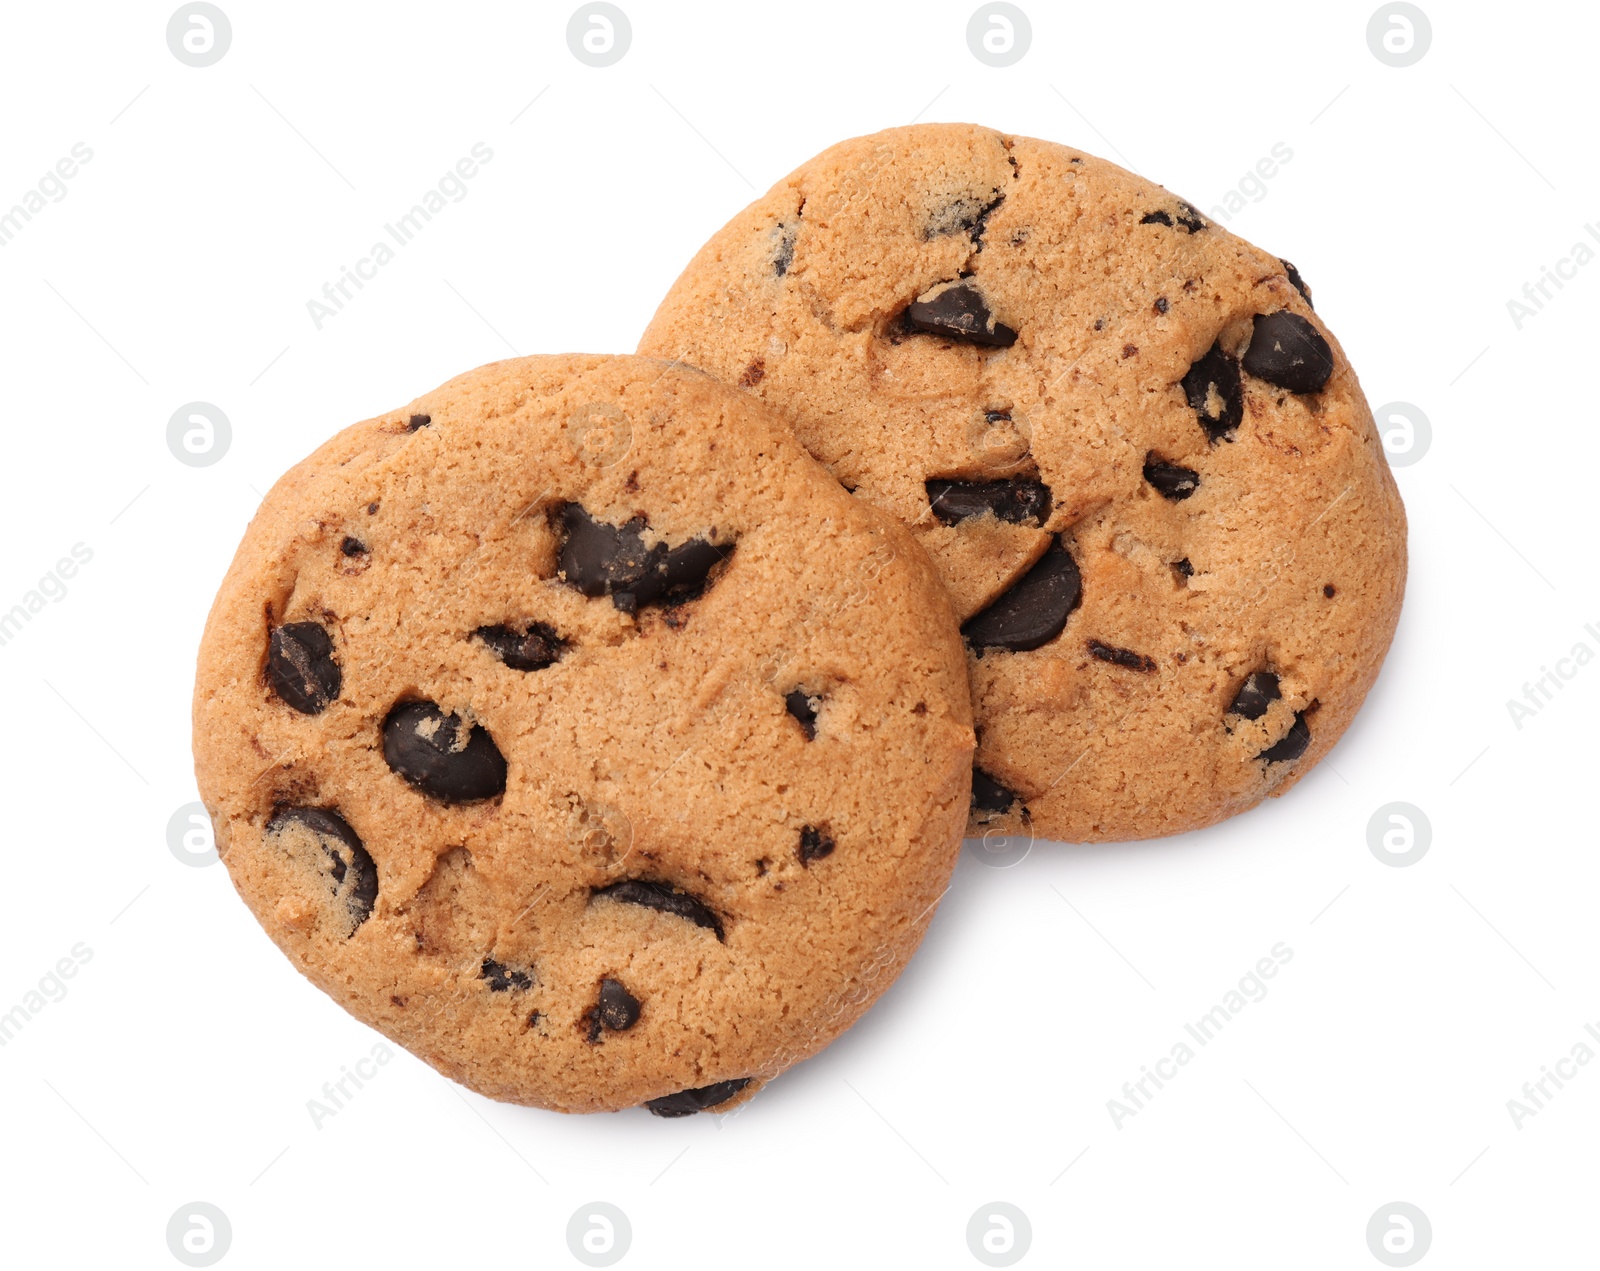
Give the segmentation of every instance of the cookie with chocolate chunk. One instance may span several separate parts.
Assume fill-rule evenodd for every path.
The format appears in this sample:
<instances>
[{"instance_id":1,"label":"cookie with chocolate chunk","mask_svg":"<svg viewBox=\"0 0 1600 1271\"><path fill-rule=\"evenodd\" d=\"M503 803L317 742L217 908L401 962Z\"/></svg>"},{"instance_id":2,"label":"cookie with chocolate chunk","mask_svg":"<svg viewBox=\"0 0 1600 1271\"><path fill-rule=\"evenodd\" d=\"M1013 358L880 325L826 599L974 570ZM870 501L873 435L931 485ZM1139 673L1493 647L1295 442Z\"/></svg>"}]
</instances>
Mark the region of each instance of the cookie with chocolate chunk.
<instances>
[{"instance_id":1,"label":"cookie with chocolate chunk","mask_svg":"<svg viewBox=\"0 0 1600 1271\"><path fill-rule=\"evenodd\" d=\"M780 409L802 443L858 498L897 515L932 557L955 605L970 653L978 743L971 833L1013 832L1074 841L1139 838L1203 827L1286 791L1328 751L1349 723L1377 674L1397 621L1406 567L1404 512L1353 369L1310 305L1310 290L1293 266L1231 235L1166 190L1077 149L967 125L915 125L845 142L802 165L718 232L695 257L657 311L639 351L706 369Z\"/></svg>"},{"instance_id":2,"label":"cookie with chocolate chunk","mask_svg":"<svg viewBox=\"0 0 1600 1271\"><path fill-rule=\"evenodd\" d=\"M951 871L967 815L974 734L957 620L926 557L893 519L847 495L753 399L703 374L641 358L566 356L506 361L465 374L404 408L348 428L288 473L265 499L224 579L202 638L194 702L195 767L221 855L246 905L295 966L348 1010L453 1078L488 1096L572 1112L645 1105L663 1117L732 1106L845 1029L887 987L918 943Z\"/></svg>"}]
</instances>

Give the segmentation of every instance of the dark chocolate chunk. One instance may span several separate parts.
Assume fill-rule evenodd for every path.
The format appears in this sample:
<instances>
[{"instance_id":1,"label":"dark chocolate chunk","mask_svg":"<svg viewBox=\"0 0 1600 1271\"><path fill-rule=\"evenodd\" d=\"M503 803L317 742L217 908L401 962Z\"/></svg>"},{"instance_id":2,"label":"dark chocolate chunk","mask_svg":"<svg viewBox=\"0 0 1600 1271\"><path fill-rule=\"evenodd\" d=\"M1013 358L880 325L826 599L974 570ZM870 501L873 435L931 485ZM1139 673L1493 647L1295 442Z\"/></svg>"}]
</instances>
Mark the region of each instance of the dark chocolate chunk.
<instances>
[{"instance_id":1,"label":"dark chocolate chunk","mask_svg":"<svg viewBox=\"0 0 1600 1271\"><path fill-rule=\"evenodd\" d=\"M974 195L958 199L941 210L930 220L923 233L925 242L935 237L964 233L968 234L972 243L981 251L983 236L988 218L1004 201L1005 196L991 189L990 193L997 196L986 202Z\"/></svg>"},{"instance_id":2,"label":"dark chocolate chunk","mask_svg":"<svg viewBox=\"0 0 1600 1271\"><path fill-rule=\"evenodd\" d=\"M592 897L607 897L618 902L631 904L673 915L712 931L720 942L724 939L724 928L719 916L693 895L675 889L665 883L641 879L629 879L592 891Z\"/></svg>"},{"instance_id":3,"label":"dark chocolate chunk","mask_svg":"<svg viewBox=\"0 0 1600 1271\"><path fill-rule=\"evenodd\" d=\"M1280 262L1283 266L1289 281L1302 296L1310 308L1314 308L1310 289L1294 265L1290 262L1280 258Z\"/></svg>"},{"instance_id":4,"label":"dark chocolate chunk","mask_svg":"<svg viewBox=\"0 0 1600 1271\"><path fill-rule=\"evenodd\" d=\"M1309 320L1288 310L1281 310L1270 314L1256 316L1252 340L1242 359L1242 366L1251 376L1300 394L1318 392L1325 386L1334 369L1333 353L1326 340Z\"/></svg>"},{"instance_id":5,"label":"dark chocolate chunk","mask_svg":"<svg viewBox=\"0 0 1600 1271\"><path fill-rule=\"evenodd\" d=\"M1265 714L1271 702L1279 700L1281 696L1278 676L1271 671L1260 670L1252 673L1247 677L1228 708L1228 712L1250 720L1259 719Z\"/></svg>"},{"instance_id":6,"label":"dark chocolate chunk","mask_svg":"<svg viewBox=\"0 0 1600 1271\"><path fill-rule=\"evenodd\" d=\"M1193 470L1167 462L1154 452L1149 452L1143 468L1143 476L1164 498L1174 501L1181 501L1191 496L1199 486L1199 474Z\"/></svg>"},{"instance_id":7,"label":"dark chocolate chunk","mask_svg":"<svg viewBox=\"0 0 1600 1271\"><path fill-rule=\"evenodd\" d=\"M521 671L534 671L544 669L560 659L566 647L566 643L551 626L539 622L531 622L521 631L506 625L478 627L473 634L485 644L494 655L510 668Z\"/></svg>"},{"instance_id":8,"label":"dark chocolate chunk","mask_svg":"<svg viewBox=\"0 0 1600 1271\"><path fill-rule=\"evenodd\" d=\"M1127 649L1109 645L1097 640L1090 639L1087 643L1088 652L1096 659L1142 673L1152 672L1157 668L1154 659Z\"/></svg>"},{"instance_id":9,"label":"dark chocolate chunk","mask_svg":"<svg viewBox=\"0 0 1600 1271\"><path fill-rule=\"evenodd\" d=\"M384 756L390 768L423 793L445 802L462 803L490 799L505 792L507 763L489 733L479 725L466 726L457 715L443 713L434 702L413 700L396 705L389 713L382 727Z\"/></svg>"},{"instance_id":10,"label":"dark chocolate chunk","mask_svg":"<svg viewBox=\"0 0 1600 1271\"><path fill-rule=\"evenodd\" d=\"M359 540L351 536L344 536L341 545L341 553L347 557L359 556L367 553L369 549Z\"/></svg>"},{"instance_id":11,"label":"dark chocolate chunk","mask_svg":"<svg viewBox=\"0 0 1600 1271\"><path fill-rule=\"evenodd\" d=\"M1332 599L1336 594L1336 589L1334 585L1330 583L1325 585L1323 589L1323 593L1326 598Z\"/></svg>"},{"instance_id":12,"label":"dark chocolate chunk","mask_svg":"<svg viewBox=\"0 0 1600 1271\"><path fill-rule=\"evenodd\" d=\"M1156 314L1166 314L1169 310L1170 304L1165 296L1156 298L1153 306Z\"/></svg>"},{"instance_id":13,"label":"dark chocolate chunk","mask_svg":"<svg viewBox=\"0 0 1600 1271\"><path fill-rule=\"evenodd\" d=\"M817 699L810 696L803 689L797 688L785 695L785 704L787 712L796 719L807 740L814 740L816 731L816 720L818 712Z\"/></svg>"},{"instance_id":14,"label":"dark chocolate chunk","mask_svg":"<svg viewBox=\"0 0 1600 1271\"><path fill-rule=\"evenodd\" d=\"M973 811L996 813L1008 811L1018 800L1019 796L987 773L975 766L972 777L971 807Z\"/></svg>"},{"instance_id":15,"label":"dark chocolate chunk","mask_svg":"<svg viewBox=\"0 0 1600 1271\"><path fill-rule=\"evenodd\" d=\"M728 1101L751 1083L752 1078L738 1078L714 1083L703 1087L686 1090L648 1100L645 1105L653 1115L667 1118L683 1117L708 1110Z\"/></svg>"},{"instance_id":16,"label":"dark chocolate chunk","mask_svg":"<svg viewBox=\"0 0 1600 1271\"><path fill-rule=\"evenodd\" d=\"M273 836L291 825L299 825L314 834L323 853L333 896L343 900L350 923L350 935L372 914L379 888L378 875L374 861L351 826L333 809L309 807L288 807L276 810L266 827L267 836Z\"/></svg>"},{"instance_id":17,"label":"dark chocolate chunk","mask_svg":"<svg viewBox=\"0 0 1600 1271\"><path fill-rule=\"evenodd\" d=\"M1195 572L1191 562L1188 558L1183 558L1178 561L1173 563L1172 568L1180 575L1185 578L1193 577Z\"/></svg>"},{"instance_id":18,"label":"dark chocolate chunk","mask_svg":"<svg viewBox=\"0 0 1600 1271\"><path fill-rule=\"evenodd\" d=\"M310 715L319 714L338 697L342 681L341 670L333 655L332 639L324 628L313 622L295 622L279 626L271 632L269 643L268 672L270 681L278 696L295 710Z\"/></svg>"},{"instance_id":19,"label":"dark chocolate chunk","mask_svg":"<svg viewBox=\"0 0 1600 1271\"><path fill-rule=\"evenodd\" d=\"M532 987L533 979L528 971L505 965L489 957L484 957L480 969L480 978L486 980L491 991L502 992L513 989L526 990Z\"/></svg>"},{"instance_id":20,"label":"dark chocolate chunk","mask_svg":"<svg viewBox=\"0 0 1600 1271\"><path fill-rule=\"evenodd\" d=\"M1182 385L1190 407L1194 409L1212 441L1220 439L1240 425L1243 414L1243 389L1238 362L1223 351L1219 343L1215 343L1205 355L1194 363L1183 378Z\"/></svg>"},{"instance_id":21,"label":"dark chocolate chunk","mask_svg":"<svg viewBox=\"0 0 1600 1271\"><path fill-rule=\"evenodd\" d=\"M421 428L431 424L431 416L426 414L413 414L410 417L407 427L408 431L414 432Z\"/></svg>"},{"instance_id":22,"label":"dark chocolate chunk","mask_svg":"<svg viewBox=\"0 0 1600 1271\"><path fill-rule=\"evenodd\" d=\"M977 251L981 252L983 247L983 237L986 231L987 222L991 215L1004 202L1005 196L1000 194L980 209L972 224L969 228L969 236Z\"/></svg>"},{"instance_id":23,"label":"dark chocolate chunk","mask_svg":"<svg viewBox=\"0 0 1600 1271\"><path fill-rule=\"evenodd\" d=\"M1284 737L1257 756L1271 763L1295 761L1303 754L1310 744L1311 736L1304 712L1296 712L1292 726Z\"/></svg>"},{"instance_id":24,"label":"dark chocolate chunk","mask_svg":"<svg viewBox=\"0 0 1600 1271\"><path fill-rule=\"evenodd\" d=\"M1198 232L1208 226L1197 209L1186 201L1178 199L1179 211L1176 219L1166 210L1156 210L1148 213L1141 217L1140 224L1159 224L1178 228L1189 234Z\"/></svg>"},{"instance_id":25,"label":"dark chocolate chunk","mask_svg":"<svg viewBox=\"0 0 1600 1271\"><path fill-rule=\"evenodd\" d=\"M599 1041L602 1029L615 1032L626 1031L636 1024L640 1016L641 1004L620 981L610 977L601 979L597 1003L589 1013L589 1027L588 1040L592 1043Z\"/></svg>"},{"instance_id":26,"label":"dark chocolate chunk","mask_svg":"<svg viewBox=\"0 0 1600 1271\"><path fill-rule=\"evenodd\" d=\"M676 604L700 594L712 568L733 553L733 545L718 546L698 537L669 550L664 541L646 549L642 536L648 522L642 517L634 517L620 527L594 521L580 504L567 503L562 512L564 537L559 556L559 568L565 581L590 597L609 595L617 609L631 613L646 603Z\"/></svg>"},{"instance_id":27,"label":"dark chocolate chunk","mask_svg":"<svg viewBox=\"0 0 1600 1271\"><path fill-rule=\"evenodd\" d=\"M1050 516L1052 497L1049 486L1034 478L1016 477L989 481L938 479L926 481L925 486L931 509L938 520L947 525L954 525L969 518L991 512L1000 520L1016 524L1042 525Z\"/></svg>"},{"instance_id":28,"label":"dark chocolate chunk","mask_svg":"<svg viewBox=\"0 0 1600 1271\"><path fill-rule=\"evenodd\" d=\"M835 842L825 829L807 825L802 828L799 836L798 857L803 866L808 866L811 862L830 856L835 849Z\"/></svg>"},{"instance_id":29,"label":"dark chocolate chunk","mask_svg":"<svg viewBox=\"0 0 1600 1271\"><path fill-rule=\"evenodd\" d=\"M962 635L976 650L993 647L1019 651L1034 650L1059 635L1081 600L1081 577L1077 566L1059 536L1055 537L1044 554L1016 584L962 626Z\"/></svg>"},{"instance_id":30,"label":"dark chocolate chunk","mask_svg":"<svg viewBox=\"0 0 1600 1271\"><path fill-rule=\"evenodd\" d=\"M960 339L991 347L1008 347L1016 341L1017 331L995 320L983 298L976 288L963 281L945 285L929 298L915 300L905 312L905 324L912 331Z\"/></svg>"},{"instance_id":31,"label":"dark chocolate chunk","mask_svg":"<svg viewBox=\"0 0 1600 1271\"><path fill-rule=\"evenodd\" d=\"M774 234L777 239L777 246L772 259L772 265L774 276L784 277L793 261L795 244L799 227L781 223L774 228Z\"/></svg>"}]
</instances>

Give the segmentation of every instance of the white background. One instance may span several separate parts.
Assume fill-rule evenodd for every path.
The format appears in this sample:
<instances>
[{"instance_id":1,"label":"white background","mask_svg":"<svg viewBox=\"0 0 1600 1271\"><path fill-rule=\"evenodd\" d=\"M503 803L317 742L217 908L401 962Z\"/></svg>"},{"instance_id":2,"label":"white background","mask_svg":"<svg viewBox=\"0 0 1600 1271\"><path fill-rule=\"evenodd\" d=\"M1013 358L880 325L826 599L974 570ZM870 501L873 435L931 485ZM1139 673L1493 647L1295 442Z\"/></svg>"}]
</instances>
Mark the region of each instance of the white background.
<instances>
[{"instance_id":1,"label":"white background","mask_svg":"<svg viewBox=\"0 0 1600 1271\"><path fill-rule=\"evenodd\" d=\"M633 45L611 68L581 65L564 38L570 4L371 5L226 1L233 45L211 68L183 66L166 47L166 4L4 5L0 89L0 210L82 141L94 157L0 253L0 365L5 463L0 610L18 602L75 542L94 557L0 654L6 818L0 1012L16 1004L79 941L93 958L0 1052L0 1225L8 1266L176 1267L163 1233L175 1208L205 1199L232 1220L227 1266L569 1266L568 1216L595 1199L622 1207L634 1231L625 1266L976 1266L964 1233L974 1209L1004 1199L1030 1216L1029 1266L1377 1267L1364 1233L1375 1209L1406 1200L1430 1217L1433 1267L1590 1266L1600 1063L1587 1066L1519 1129L1506 1104L1597 1025L1594 664L1518 729L1505 704L1580 640L1600 653L1594 502L1596 262L1516 330L1505 304L1600 221L1592 69L1600 22L1592 6L1427 3L1433 44L1419 64L1396 70L1368 51L1364 3L1025 4L1034 43L1012 68L980 65L964 39L973 3L673 4L626 0ZM466 1095L404 1052L319 1129L305 1105L378 1039L297 977L248 916L221 867L191 868L168 852L167 819L194 798L187 712L203 615L262 490L333 431L511 352L628 351L694 248L757 193L832 141L911 121L918 113L1067 142L1128 165L1208 210L1279 141L1294 157L1228 227L1298 264L1376 404L1413 402L1434 426L1429 453L1397 474L1411 521L1411 576L1398 638L1367 708L1329 759L1286 798L1217 828L1171 841L1085 848L1042 843L1011 870L967 856L912 968L853 1031L729 1118L561 1117ZM449 208L319 332L305 306L478 141L495 155ZM1212 1044L1120 1129L1106 1106L1280 940L1294 957ZM195 399L216 403L233 423L232 448L214 467L182 466L164 440L170 414ZM1423 809L1434 837L1420 863L1395 869L1368 851L1368 818L1395 799Z\"/></svg>"}]
</instances>

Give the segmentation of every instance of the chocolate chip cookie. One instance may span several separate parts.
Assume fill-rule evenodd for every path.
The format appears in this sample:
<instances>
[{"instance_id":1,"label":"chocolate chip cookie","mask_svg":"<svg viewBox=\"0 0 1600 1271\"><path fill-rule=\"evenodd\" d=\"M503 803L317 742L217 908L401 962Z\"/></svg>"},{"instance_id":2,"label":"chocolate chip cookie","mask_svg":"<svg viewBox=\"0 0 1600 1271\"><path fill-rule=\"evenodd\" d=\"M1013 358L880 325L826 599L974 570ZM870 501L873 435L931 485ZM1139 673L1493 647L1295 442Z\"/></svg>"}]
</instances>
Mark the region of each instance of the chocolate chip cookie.
<instances>
[{"instance_id":1,"label":"chocolate chip cookie","mask_svg":"<svg viewBox=\"0 0 1600 1271\"><path fill-rule=\"evenodd\" d=\"M732 1106L839 1034L888 986L919 941L953 866L967 812L973 738L964 657L953 613L925 556L894 520L847 495L753 399L697 372L640 358L570 356L509 360L465 374L403 408L346 429L286 475L263 502L220 589L203 636L194 701L195 767L221 855L244 902L296 967L350 1011L455 1079L490 1097L573 1112L646 1105L663 1117Z\"/></svg>"},{"instance_id":2,"label":"chocolate chip cookie","mask_svg":"<svg viewBox=\"0 0 1600 1271\"><path fill-rule=\"evenodd\" d=\"M842 143L803 165L713 236L676 283L642 339L639 351L708 370L782 410L802 443L858 498L896 514L932 557L957 609L970 658L978 739L971 833L1027 833L1073 841L1142 838L1205 826L1288 790L1335 744L1372 684L1395 628L1405 577L1405 516L1358 382L1295 267L1231 235L1165 189L1073 148L966 125L916 125Z\"/></svg>"}]
</instances>

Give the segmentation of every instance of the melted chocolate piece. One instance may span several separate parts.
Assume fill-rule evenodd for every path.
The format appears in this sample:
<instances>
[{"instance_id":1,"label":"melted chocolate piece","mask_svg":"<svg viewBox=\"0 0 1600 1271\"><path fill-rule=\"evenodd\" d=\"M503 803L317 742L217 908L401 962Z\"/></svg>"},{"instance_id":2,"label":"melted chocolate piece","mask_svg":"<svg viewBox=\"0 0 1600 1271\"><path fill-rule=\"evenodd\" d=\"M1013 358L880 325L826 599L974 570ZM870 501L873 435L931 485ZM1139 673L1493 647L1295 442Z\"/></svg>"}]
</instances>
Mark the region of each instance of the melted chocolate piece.
<instances>
[{"instance_id":1,"label":"melted chocolate piece","mask_svg":"<svg viewBox=\"0 0 1600 1271\"><path fill-rule=\"evenodd\" d=\"M1143 469L1144 478L1165 498L1172 501L1180 501L1188 498L1195 492L1200 482L1198 473L1191 469L1170 463L1151 451L1147 456Z\"/></svg>"},{"instance_id":2,"label":"melted chocolate piece","mask_svg":"<svg viewBox=\"0 0 1600 1271\"><path fill-rule=\"evenodd\" d=\"M719 941L724 940L724 926L718 915L692 894L677 890L665 883L641 879L629 879L592 891L591 897L607 897L620 903L632 904L672 915L713 931Z\"/></svg>"},{"instance_id":3,"label":"melted chocolate piece","mask_svg":"<svg viewBox=\"0 0 1600 1271\"><path fill-rule=\"evenodd\" d=\"M1259 719L1265 714L1271 702L1279 700L1281 696L1278 676L1271 671L1259 670L1248 675L1226 712L1251 720Z\"/></svg>"},{"instance_id":4,"label":"melted chocolate piece","mask_svg":"<svg viewBox=\"0 0 1600 1271\"><path fill-rule=\"evenodd\" d=\"M312 715L319 714L338 697L342 681L341 669L334 657L332 639L323 627L313 622L297 622L282 625L272 630L269 641L268 668L269 681L280 699L300 713Z\"/></svg>"},{"instance_id":5,"label":"melted chocolate piece","mask_svg":"<svg viewBox=\"0 0 1600 1271\"><path fill-rule=\"evenodd\" d=\"M954 525L970 518L989 513L1008 523L1040 526L1048 519L1052 505L1051 489L1038 479L1021 477L986 481L935 479L927 481L925 487L933 513L938 520L947 525Z\"/></svg>"},{"instance_id":6,"label":"melted chocolate piece","mask_svg":"<svg viewBox=\"0 0 1600 1271\"><path fill-rule=\"evenodd\" d=\"M268 838L278 835L291 825L298 825L315 835L325 859L332 897L343 902L350 924L350 936L371 915L378 895L379 881L374 861L351 826L333 809L310 807L285 807L276 811L265 828Z\"/></svg>"},{"instance_id":7,"label":"melted chocolate piece","mask_svg":"<svg viewBox=\"0 0 1600 1271\"><path fill-rule=\"evenodd\" d=\"M1206 228L1207 224L1197 209L1183 199L1178 200L1179 211L1176 217L1164 210L1156 210L1148 213L1141 217L1140 224L1158 224L1178 228L1187 233L1194 234Z\"/></svg>"},{"instance_id":8,"label":"melted chocolate piece","mask_svg":"<svg viewBox=\"0 0 1600 1271\"><path fill-rule=\"evenodd\" d=\"M995 320L982 296L975 287L962 281L946 285L928 298L915 300L905 312L905 324L912 331L959 339L990 347L1009 347L1017 338L1017 331Z\"/></svg>"},{"instance_id":9,"label":"melted chocolate piece","mask_svg":"<svg viewBox=\"0 0 1600 1271\"><path fill-rule=\"evenodd\" d=\"M1215 442L1237 428L1243 417L1243 389L1238 362L1223 351L1219 343L1214 343L1210 350L1193 364L1181 381L1189 405L1197 414L1210 439Z\"/></svg>"},{"instance_id":10,"label":"melted chocolate piece","mask_svg":"<svg viewBox=\"0 0 1600 1271\"><path fill-rule=\"evenodd\" d=\"M544 669L556 662L565 650L567 644L550 625L532 621L521 631L505 625L478 627L473 634L484 643L497 658L510 668L521 671L535 671Z\"/></svg>"},{"instance_id":11,"label":"melted chocolate piece","mask_svg":"<svg viewBox=\"0 0 1600 1271\"><path fill-rule=\"evenodd\" d=\"M801 828L797 853L802 865L808 867L814 861L822 859L832 854L835 849L835 842L825 829L808 825Z\"/></svg>"},{"instance_id":12,"label":"melted chocolate piece","mask_svg":"<svg viewBox=\"0 0 1600 1271\"><path fill-rule=\"evenodd\" d=\"M637 516L618 527L594 521L581 505L568 502L561 513L564 536L559 555L559 569L565 581L590 597L610 595L616 608L634 613L639 606L652 603L677 604L703 592L711 569L732 554L734 545L718 546L698 537L671 549L662 541L646 549L642 536L648 522Z\"/></svg>"},{"instance_id":13,"label":"melted chocolate piece","mask_svg":"<svg viewBox=\"0 0 1600 1271\"><path fill-rule=\"evenodd\" d=\"M1311 736L1306 720L1306 715L1304 711L1296 713L1292 726L1284 737L1257 756L1269 763L1287 762L1295 760L1302 756L1311 743Z\"/></svg>"},{"instance_id":14,"label":"melted chocolate piece","mask_svg":"<svg viewBox=\"0 0 1600 1271\"><path fill-rule=\"evenodd\" d=\"M750 1084L753 1079L748 1077L727 1080L647 1100L645 1105L653 1115L668 1118L683 1117L711 1109L728 1101Z\"/></svg>"},{"instance_id":15,"label":"melted chocolate piece","mask_svg":"<svg viewBox=\"0 0 1600 1271\"><path fill-rule=\"evenodd\" d=\"M502 992L513 989L526 990L532 987L533 979L529 971L505 965L489 957L484 957L480 969L480 977L487 982L491 991Z\"/></svg>"},{"instance_id":16,"label":"melted chocolate piece","mask_svg":"<svg viewBox=\"0 0 1600 1271\"><path fill-rule=\"evenodd\" d=\"M1280 258L1280 263L1284 268L1288 279L1305 300L1308 306L1314 308L1310 289L1294 265L1290 262Z\"/></svg>"},{"instance_id":17,"label":"melted chocolate piece","mask_svg":"<svg viewBox=\"0 0 1600 1271\"><path fill-rule=\"evenodd\" d=\"M1298 394L1318 393L1326 384L1335 367L1331 347L1311 321L1286 309L1255 317L1252 340L1241 361L1244 370L1255 377Z\"/></svg>"},{"instance_id":18,"label":"melted chocolate piece","mask_svg":"<svg viewBox=\"0 0 1600 1271\"><path fill-rule=\"evenodd\" d=\"M507 763L488 732L476 724L467 729L458 716L443 713L434 702L410 701L396 705L387 716L382 727L384 756L390 768L423 793L447 803L473 802L496 797L506 790Z\"/></svg>"},{"instance_id":19,"label":"melted chocolate piece","mask_svg":"<svg viewBox=\"0 0 1600 1271\"><path fill-rule=\"evenodd\" d=\"M785 695L786 710L798 723L808 741L815 738L818 709L817 700L809 695L803 689L797 688Z\"/></svg>"},{"instance_id":20,"label":"melted chocolate piece","mask_svg":"<svg viewBox=\"0 0 1600 1271\"><path fill-rule=\"evenodd\" d=\"M924 240L961 233L967 233L971 241L980 251L987 220L1004 201L1005 196L992 189L990 193L996 196L987 202L971 196L958 199L944 208L931 219L924 231Z\"/></svg>"},{"instance_id":21,"label":"melted chocolate piece","mask_svg":"<svg viewBox=\"0 0 1600 1271\"><path fill-rule=\"evenodd\" d=\"M1021 579L987 608L967 620L961 632L974 649L999 648L1017 651L1034 650L1058 636L1081 601L1081 578L1077 565L1058 535L1044 554Z\"/></svg>"},{"instance_id":22,"label":"melted chocolate piece","mask_svg":"<svg viewBox=\"0 0 1600 1271\"><path fill-rule=\"evenodd\" d=\"M1149 673L1157 670L1154 659L1127 649L1109 645L1097 640L1090 639L1087 643L1088 652L1096 659L1142 673Z\"/></svg>"},{"instance_id":23,"label":"melted chocolate piece","mask_svg":"<svg viewBox=\"0 0 1600 1271\"><path fill-rule=\"evenodd\" d=\"M778 241L772 260L772 267L775 277L784 277L793 261L794 250L799 227L780 223L774 231Z\"/></svg>"},{"instance_id":24,"label":"melted chocolate piece","mask_svg":"<svg viewBox=\"0 0 1600 1271\"><path fill-rule=\"evenodd\" d=\"M629 1030L639 1021L641 1004L618 979L608 977L601 979L597 1003L588 1014L589 1023L588 1040L591 1044L599 1042L603 1030L617 1032Z\"/></svg>"},{"instance_id":25,"label":"melted chocolate piece","mask_svg":"<svg viewBox=\"0 0 1600 1271\"><path fill-rule=\"evenodd\" d=\"M972 778L971 809L978 812L999 813L1007 812L1019 800L1019 796L987 773L975 766Z\"/></svg>"}]
</instances>

